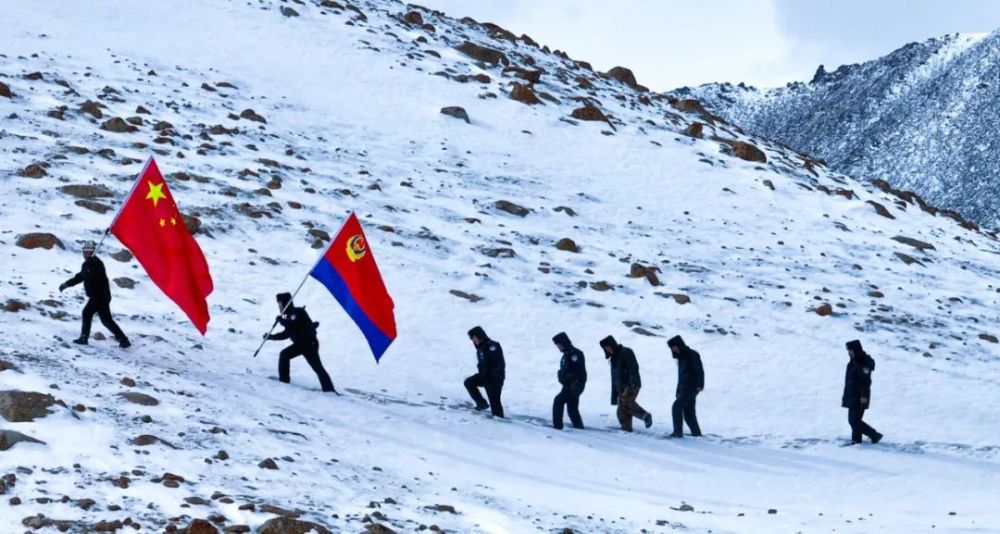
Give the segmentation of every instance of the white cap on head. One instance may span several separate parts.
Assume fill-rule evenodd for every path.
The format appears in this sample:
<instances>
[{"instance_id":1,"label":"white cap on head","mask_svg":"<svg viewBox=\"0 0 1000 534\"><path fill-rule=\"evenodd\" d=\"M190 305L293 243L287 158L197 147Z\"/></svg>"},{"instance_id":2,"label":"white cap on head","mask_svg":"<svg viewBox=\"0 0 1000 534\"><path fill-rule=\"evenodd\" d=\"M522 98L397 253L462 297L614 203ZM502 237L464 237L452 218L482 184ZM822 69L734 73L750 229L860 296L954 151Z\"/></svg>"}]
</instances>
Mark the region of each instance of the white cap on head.
<instances>
[{"instance_id":1,"label":"white cap on head","mask_svg":"<svg viewBox=\"0 0 1000 534\"><path fill-rule=\"evenodd\" d=\"M89 240L84 242L82 249L83 252L94 252L96 249L96 243L92 241Z\"/></svg>"}]
</instances>

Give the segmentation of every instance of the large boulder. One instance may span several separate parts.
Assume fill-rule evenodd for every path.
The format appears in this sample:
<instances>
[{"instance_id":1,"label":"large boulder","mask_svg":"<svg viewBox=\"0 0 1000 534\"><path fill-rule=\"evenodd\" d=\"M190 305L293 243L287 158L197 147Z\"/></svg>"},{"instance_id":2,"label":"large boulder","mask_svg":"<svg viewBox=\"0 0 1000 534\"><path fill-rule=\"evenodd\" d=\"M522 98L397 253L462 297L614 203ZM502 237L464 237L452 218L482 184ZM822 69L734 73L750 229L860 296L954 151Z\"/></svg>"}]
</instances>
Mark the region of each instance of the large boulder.
<instances>
[{"instance_id":1,"label":"large boulder","mask_svg":"<svg viewBox=\"0 0 1000 534\"><path fill-rule=\"evenodd\" d=\"M214 525L208 521L203 519L195 519L183 530L183 534L219 534L219 530Z\"/></svg>"},{"instance_id":2,"label":"large boulder","mask_svg":"<svg viewBox=\"0 0 1000 534\"><path fill-rule=\"evenodd\" d=\"M277 517L269 520L262 525L258 531L258 534L333 534L330 530L318 524L302 520L289 517Z\"/></svg>"},{"instance_id":3,"label":"large boulder","mask_svg":"<svg viewBox=\"0 0 1000 534\"><path fill-rule=\"evenodd\" d=\"M648 91L647 88L638 84L634 74L630 69L621 66L617 66L605 73L609 77L615 79L628 86L639 91Z\"/></svg>"},{"instance_id":4,"label":"large boulder","mask_svg":"<svg viewBox=\"0 0 1000 534\"><path fill-rule=\"evenodd\" d=\"M493 65L509 65L510 61L502 51L478 45L470 41L466 41L456 47L458 51L478 61Z\"/></svg>"},{"instance_id":5,"label":"large boulder","mask_svg":"<svg viewBox=\"0 0 1000 534\"><path fill-rule=\"evenodd\" d=\"M457 106L450 106L441 108L440 113L459 119L463 120L468 123L470 123L470 119L468 114L464 108Z\"/></svg>"},{"instance_id":6,"label":"large boulder","mask_svg":"<svg viewBox=\"0 0 1000 534\"><path fill-rule=\"evenodd\" d=\"M102 185L78 184L72 184L59 187L59 191L68 195L83 199L106 198L114 197L114 193L109 189Z\"/></svg>"},{"instance_id":7,"label":"large boulder","mask_svg":"<svg viewBox=\"0 0 1000 534\"><path fill-rule=\"evenodd\" d=\"M521 84L517 82L513 82L510 97L513 100L532 105L541 103L541 101L535 93L533 89L533 84Z\"/></svg>"},{"instance_id":8,"label":"large boulder","mask_svg":"<svg viewBox=\"0 0 1000 534\"><path fill-rule=\"evenodd\" d=\"M579 120L588 121L598 121L607 122L607 118L603 112L597 107L591 104L587 104L582 107L576 109L571 113L571 117Z\"/></svg>"},{"instance_id":9,"label":"large boulder","mask_svg":"<svg viewBox=\"0 0 1000 534\"><path fill-rule=\"evenodd\" d=\"M42 178L48 174L45 168L45 165L43 164L34 163L27 166L20 172L20 176L28 178Z\"/></svg>"},{"instance_id":10,"label":"large boulder","mask_svg":"<svg viewBox=\"0 0 1000 534\"><path fill-rule=\"evenodd\" d=\"M747 161L765 163L767 162L766 154L756 146L750 143L742 141L732 141L728 144L733 155L739 158Z\"/></svg>"},{"instance_id":11,"label":"large boulder","mask_svg":"<svg viewBox=\"0 0 1000 534\"><path fill-rule=\"evenodd\" d=\"M18 432L11 430L0 430L0 451L6 451L10 449L18 443L25 443L46 444L43 442Z\"/></svg>"},{"instance_id":12,"label":"large boulder","mask_svg":"<svg viewBox=\"0 0 1000 534\"><path fill-rule=\"evenodd\" d=\"M104 122L100 127L101 129L116 133L131 133L137 131L137 127L127 122L120 117L114 117Z\"/></svg>"},{"instance_id":13,"label":"large boulder","mask_svg":"<svg viewBox=\"0 0 1000 534\"><path fill-rule=\"evenodd\" d=\"M52 413L49 408L57 402L51 395L41 393L12 390L0 391L0 416L10 422L31 422L37 418L43 418Z\"/></svg>"},{"instance_id":14,"label":"large boulder","mask_svg":"<svg viewBox=\"0 0 1000 534\"><path fill-rule=\"evenodd\" d=\"M119 394L119 396L131 403L146 406L155 406L159 404L159 401L155 398L149 395L137 392L124 392Z\"/></svg>"},{"instance_id":15,"label":"large boulder","mask_svg":"<svg viewBox=\"0 0 1000 534\"><path fill-rule=\"evenodd\" d=\"M494 207L499 210L521 217L525 217L530 213L529 209L509 201L505 200L500 200L495 202Z\"/></svg>"},{"instance_id":16,"label":"large boulder","mask_svg":"<svg viewBox=\"0 0 1000 534\"><path fill-rule=\"evenodd\" d=\"M13 93L8 85L0 81L0 97L11 99L13 97Z\"/></svg>"},{"instance_id":17,"label":"large boulder","mask_svg":"<svg viewBox=\"0 0 1000 534\"><path fill-rule=\"evenodd\" d=\"M30 233L19 235L15 243L19 247L29 249L43 248L49 250L56 246L65 250L63 243L54 235L50 233Z\"/></svg>"}]
</instances>

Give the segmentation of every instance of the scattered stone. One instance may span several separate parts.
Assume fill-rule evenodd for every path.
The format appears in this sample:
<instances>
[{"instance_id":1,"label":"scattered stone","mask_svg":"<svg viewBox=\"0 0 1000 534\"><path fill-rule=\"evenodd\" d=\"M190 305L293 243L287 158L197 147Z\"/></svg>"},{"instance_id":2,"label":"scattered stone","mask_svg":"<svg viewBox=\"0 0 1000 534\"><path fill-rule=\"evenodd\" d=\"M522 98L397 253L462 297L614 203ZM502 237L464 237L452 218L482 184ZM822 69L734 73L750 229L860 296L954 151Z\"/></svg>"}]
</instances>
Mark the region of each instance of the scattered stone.
<instances>
[{"instance_id":1,"label":"scattered stone","mask_svg":"<svg viewBox=\"0 0 1000 534\"><path fill-rule=\"evenodd\" d=\"M450 106L441 108L440 113L459 119L463 120L467 123L470 123L470 119L465 109L461 107L457 106Z\"/></svg>"},{"instance_id":2,"label":"scattered stone","mask_svg":"<svg viewBox=\"0 0 1000 534\"><path fill-rule=\"evenodd\" d=\"M101 124L100 128L104 130L116 133L131 133L139 130L135 125L130 124L120 117L114 117Z\"/></svg>"},{"instance_id":3,"label":"scattered stone","mask_svg":"<svg viewBox=\"0 0 1000 534\"><path fill-rule=\"evenodd\" d=\"M697 122L692 122L683 132L684 134L690 137L699 139L703 138L703 132L704 124Z\"/></svg>"},{"instance_id":4,"label":"scattered stone","mask_svg":"<svg viewBox=\"0 0 1000 534\"><path fill-rule=\"evenodd\" d=\"M8 451L18 443L32 443L45 445L45 443L41 441L16 431L0 429L0 451ZM0 483L0 486L4 485L6 483Z\"/></svg>"},{"instance_id":5,"label":"scattered stone","mask_svg":"<svg viewBox=\"0 0 1000 534\"><path fill-rule=\"evenodd\" d=\"M41 393L10 390L0 391L0 416L10 422L31 422L38 418L43 418L53 413L49 410L57 401L50 395Z\"/></svg>"},{"instance_id":6,"label":"scattered stone","mask_svg":"<svg viewBox=\"0 0 1000 534\"><path fill-rule=\"evenodd\" d=\"M572 239L568 238L561 238L556 244L556 248L563 251L567 251L575 253L579 253L579 248L577 244Z\"/></svg>"},{"instance_id":7,"label":"scattered stone","mask_svg":"<svg viewBox=\"0 0 1000 534\"><path fill-rule=\"evenodd\" d=\"M88 498L83 498L85 499L80 499L76 501L76 506L84 510L88 510L96 504L95 500Z\"/></svg>"},{"instance_id":8,"label":"scattered stone","mask_svg":"<svg viewBox=\"0 0 1000 534\"><path fill-rule=\"evenodd\" d=\"M562 212L571 217L577 216L577 213L571 208L564 206L559 206L553 209L556 212Z\"/></svg>"},{"instance_id":9,"label":"scattered stone","mask_svg":"<svg viewBox=\"0 0 1000 534\"><path fill-rule=\"evenodd\" d=\"M43 164L34 163L27 166L20 172L20 176L28 178L42 178L48 174Z\"/></svg>"},{"instance_id":10,"label":"scattered stone","mask_svg":"<svg viewBox=\"0 0 1000 534\"><path fill-rule=\"evenodd\" d=\"M127 387L134 387L137 385L135 380L129 377L125 377L119 382L123 385Z\"/></svg>"},{"instance_id":11,"label":"scattered stone","mask_svg":"<svg viewBox=\"0 0 1000 534\"><path fill-rule=\"evenodd\" d=\"M629 277L634 278L646 278L652 286L657 286L661 285L657 273L659 269L654 266L646 266L639 263L634 263L631 265Z\"/></svg>"},{"instance_id":12,"label":"scattered stone","mask_svg":"<svg viewBox=\"0 0 1000 534\"><path fill-rule=\"evenodd\" d=\"M213 524L206 520L202 519L195 519L184 529L183 534L219 534L218 529Z\"/></svg>"},{"instance_id":13,"label":"scattered stone","mask_svg":"<svg viewBox=\"0 0 1000 534\"><path fill-rule=\"evenodd\" d=\"M95 532L115 532L120 529L124 526L121 520L108 521L106 520L101 520L92 527Z\"/></svg>"},{"instance_id":14,"label":"scattered stone","mask_svg":"<svg viewBox=\"0 0 1000 534\"><path fill-rule=\"evenodd\" d=\"M422 16L420 12L414 11L410 11L404 15L403 19L406 23L422 27L424 25L424 21Z\"/></svg>"},{"instance_id":15,"label":"scattered stone","mask_svg":"<svg viewBox=\"0 0 1000 534\"><path fill-rule=\"evenodd\" d=\"M474 59L494 66L499 64L508 65L511 63L504 53L498 50L478 45L469 41L465 41L460 45L456 49L460 52Z\"/></svg>"},{"instance_id":16,"label":"scattered stone","mask_svg":"<svg viewBox=\"0 0 1000 534\"><path fill-rule=\"evenodd\" d=\"M607 117L599 108L591 104L587 104L582 107L576 109L571 113L571 117L579 120L588 121L596 121L607 122Z\"/></svg>"},{"instance_id":17,"label":"scattered stone","mask_svg":"<svg viewBox=\"0 0 1000 534\"><path fill-rule=\"evenodd\" d=\"M775 187L772 181L768 179L763 180L763 185L764 185L770 189L770 190L775 191Z\"/></svg>"},{"instance_id":18,"label":"scattered stone","mask_svg":"<svg viewBox=\"0 0 1000 534\"><path fill-rule=\"evenodd\" d=\"M499 210L521 217L525 217L530 213L529 209L506 200L500 200L495 202L494 207Z\"/></svg>"},{"instance_id":19,"label":"scattered stone","mask_svg":"<svg viewBox=\"0 0 1000 534\"><path fill-rule=\"evenodd\" d=\"M767 513L771 515L775 515L778 513L777 509L772 509L769 509Z\"/></svg>"},{"instance_id":20,"label":"scattered stone","mask_svg":"<svg viewBox=\"0 0 1000 534\"><path fill-rule=\"evenodd\" d=\"M691 512L695 511L694 507L691 505L684 503L678 508L679 511L686 512Z\"/></svg>"},{"instance_id":21,"label":"scattered stone","mask_svg":"<svg viewBox=\"0 0 1000 534\"><path fill-rule=\"evenodd\" d=\"M13 94L10 88L6 83L0 82L0 96L5 98L12 99L14 95Z\"/></svg>"},{"instance_id":22,"label":"scattered stone","mask_svg":"<svg viewBox=\"0 0 1000 534\"><path fill-rule=\"evenodd\" d=\"M424 506L425 509L443 513L457 514L458 513L455 508L451 505L436 504L431 506Z\"/></svg>"},{"instance_id":23,"label":"scattered stone","mask_svg":"<svg viewBox=\"0 0 1000 534\"><path fill-rule=\"evenodd\" d=\"M872 205L876 212L877 213L882 216L891 219L895 219L895 216L890 213L886 207L879 203L871 200L865 202Z\"/></svg>"},{"instance_id":24,"label":"scattered stone","mask_svg":"<svg viewBox=\"0 0 1000 534\"><path fill-rule=\"evenodd\" d=\"M893 254L907 265L917 264L918 265L923 266L922 262L911 256L900 252L896 252Z\"/></svg>"},{"instance_id":25,"label":"scattered stone","mask_svg":"<svg viewBox=\"0 0 1000 534\"><path fill-rule=\"evenodd\" d=\"M286 17L298 17L300 13L291 8L286 6L282 6L280 10L281 14Z\"/></svg>"},{"instance_id":26,"label":"scattered stone","mask_svg":"<svg viewBox=\"0 0 1000 534\"><path fill-rule=\"evenodd\" d=\"M607 281L596 281L598 282L593 282L589 284L590 288L596 291L603 292L615 289Z\"/></svg>"},{"instance_id":27,"label":"scattered stone","mask_svg":"<svg viewBox=\"0 0 1000 534\"><path fill-rule=\"evenodd\" d=\"M0 309L1 309L7 312L16 313L27 309L31 306L27 303L17 299L8 299L4 304L0 305Z\"/></svg>"},{"instance_id":28,"label":"scattered stone","mask_svg":"<svg viewBox=\"0 0 1000 534\"><path fill-rule=\"evenodd\" d=\"M120 250L120 251L110 254L111 257L117 261L122 262L128 262L132 260L133 256L129 250L125 249Z\"/></svg>"},{"instance_id":29,"label":"scattered stone","mask_svg":"<svg viewBox=\"0 0 1000 534\"><path fill-rule=\"evenodd\" d=\"M50 233L29 233L18 236L15 244L19 247L27 249L33 249L42 248L49 250L56 246L61 249L65 250L63 243L54 235Z\"/></svg>"},{"instance_id":30,"label":"scattered stone","mask_svg":"<svg viewBox=\"0 0 1000 534\"><path fill-rule=\"evenodd\" d=\"M483 300L483 298L477 295L464 292L460 290L450 290L449 293L457 297L462 298L474 303Z\"/></svg>"},{"instance_id":31,"label":"scattered stone","mask_svg":"<svg viewBox=\"0 0 1000 534\"><path fill-rule=\"evenodd\" d=\"M901 243L906 244L915 248L922 251L931 250L937 250L934 246L928 243L915 239L899 235L892 238L893 240Z\"/></svg>"},{"instance_id":32,"label":"scattered stone","mask_svg":"<svg viewBox=\"0 0 1000 534\"><path fill-rule=\"evenodd\" d=\"M258 534L333 534L330 530L318 524L285 516L271 519L264 523L258 530Z\"/></svg>"},{"instance_id":33,"label":"scattered stone","mask_svg":"<svg viewBox=\"0 0 1000 534\"><path fill-rule=\"evenodd\" d=\"M136 283L133 279L126 277L118 277L113 280L114 282L119 288L132 289L134 288Z\"/></svg>"},{"instance_id":34,"label":"scattered stone","mask_svg":"<svg viewBox=\"0 0 1000 534\"><path fill-rule=\"evenodd\" d=\"M825 303L814 309L814 312L818 315L824 317L832 315L833 311L832 307L829 303Z\"/></svg>"},{"instance_id":35,"label":"scattered stone","mask_svg":"<svg viewBox=\"0 0 1000 534\"><path fill-rule=\"evenodd\" d=\"M526 104L533 105L542 103L533 90L533 84L521 84L517 82L513 82L510 97L513 100L521 102Z\"/></svg>"},{"instance_id":36,"label":"scattered stone","mask_svg":"<svg viewBox=\"0 0 1000 534\"><path fill-rule=\"evenodd\" d=\"M156 406L160 403L157 399L149 395L137 392L123 392L118 395L131 403L146 406Z\"/></svg>"},{"instance_id":37,"label":"scattered stone","mask_svg":"<svg viewBox=\"0 0 1000 534\"><path fill-rule=\"evenodd\" d=\"M273 470L279 470L278 466L274 460L270 458L267 458L259 463L258 466L259 468Z\"/></svg>"},{"instance_id":38,"label":"scattered stone","mask_svg":"<svg viewBox=\"0 0 1000 534\"><path fill-rule=\"evenodd\" d=\"M982 333L977 337L981 340L996 344L996 343L1000 342L996 336L990 334L984 333Z\"/></svg>"},{"instance_id":39,"label":"scattered stone","mask_svg":"<svg viewBox=\"0 0 1000 534\"><path fill-rule=\"evenodd\" d=\"M488 256L494 258L513 258L517 255L513 249L506 247L498 247L496 248L487 248L483 249L483 253Z\"/></svg>"},{"instance_id":40,"label":"scattered stone","mask_svg":"<svg viewBox=\"0 0 1000 534\"><path fill-rule=\"evenodd\" d=\"M691 298L687 295L678 293L679 294L673 294L672 297L677 304L683 305L691 302Z\"/></svg>"},{"instance_id":41,"label":"scattered stone","mask_svg":"<svg viewBox=\"0 0 1000 534\"><path fill-rule=\"evenodd\" d=\"M100 119L104 116L101 109L103 106L96 102L88 100L81 106L80 110L81 112L89 114L96 119Z\"/></svg>"},{"instance_id":42,"label":"scattered stone","mask_svg":"<svg viewBox=\"0 0 1000 534\"><path fill-rule=\"evenodd\" d=\"M767 162L766 154L753 144L742 141L729 141L728 144L732 154L739 158L747 161L765 163Z\"/></svg>"},{"instance_id":43,"label":"scattered stone","mask_svg":"<svg viewBox=\"0 0 1000 534\"><path fill-rule=\"evenodd\" d=\"M252 109L249 108L242 111L239 116L244 119L262 123L267 123L266 119L262 116L258 114Z\"/></svg>"},{"instance_id":44,"label":"scattered stone","mask_svg":"<svg viewBox=\"0 0 1000 534\"><path fill-rule=\"evenodd\" d=\"M137 436L129 441L130 444L136 446L146 446L153 445L161 441L155 436L147 434Z\"/></svg>"},{"instance_id":45,"label":"scattered stone","mask_svg":"<svg viewBox=\"0 0 1000 534\"><path fill-rule=\"evenodd\" d=\"M113 197L114 193L109 189L102 185L78 184L72 184L59 187L59 191L65 194L75 197L84 199L105 198Z\"/></svg>"}]
</instances>

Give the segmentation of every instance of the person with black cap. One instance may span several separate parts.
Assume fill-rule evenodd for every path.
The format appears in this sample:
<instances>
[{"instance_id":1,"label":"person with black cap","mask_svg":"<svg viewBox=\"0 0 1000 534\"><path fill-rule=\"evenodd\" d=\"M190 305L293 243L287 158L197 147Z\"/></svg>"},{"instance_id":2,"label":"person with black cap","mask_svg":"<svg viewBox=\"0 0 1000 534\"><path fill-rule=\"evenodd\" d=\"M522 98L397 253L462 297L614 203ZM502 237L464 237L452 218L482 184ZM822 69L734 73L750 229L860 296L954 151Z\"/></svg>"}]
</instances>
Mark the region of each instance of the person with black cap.
<instances>
[{"instance_id":1,"label":"person with black cap","mask_svg":"<svg viewBox=\"0 0 1000 534\"><path fill-rule=\"evenodd\" d=\"M95 255L96 245L93 241L86 241L82 250L84 261L80 272L59 286L59 292L83 282L85 293L88 298L82 313L82 325L80 337L72 341L83 346L88 344L93 316L97 314L101 322L114 336L121 348L127 348L131 346L130 342L113 318L110 309L111 294L107 275L103 262Z\"/></svg>"},{"instance_id":2,"label":"person with black cap","mask_svg":"<svg viewBox=\"0 0 1000 534\"><path fill-rule=\"evenodd\" d=\"M860 341L854 340L846 344L850 360L846 367L845 384L841 407L848 408L848 419L852 432L852 444L862 444L862 436L868 436L873 443L878 443L883 436L862 420L865 410L870 407L871 393L871 374L875 367L875 362L863 349Z\"/></svg>"},{"instance_id":3,"label":"person with black cap","mask_svg":"<svg viewBox=\"0 0 1000 534\"><path fill-rule=\"evenodd\" d=\"M692 436L702 436L701 430L696 415L696 396L704 389L704 371L699 353L688 347L679 335L668 340L668 345L678 365L678 383L676 393L676 399L672 406L673 426L673 432L670 436L674 438L683 438L683 425L686 420Z\"/></svg>"},{"instance_id":4,"label":"person with black cap","mask_svg":"<svg viewBox=\"0 0 1000 534\"><path fill-rule=\"evenodd\" d=\"M554 397L553 408L553 428L562 429L564 409L567 413L574 428L583 429L583 423L579 411L579 398L585 388L587 377L584 355L580 350L573 346L566 333L560 333L553 337L553 341L562 354L557 378L562 387L561 392Z\"/></svg>"},{"instance_id":5,"label":"person with black cap","mask_svg":"<svg viewBox=\"0 0 1000 534\"><path fill-rule=\"evenodd\" d=\"M638 418L644 421L646 428L652 426L652 416L637 403L636 399L641 387L641 380L637 360L632 349L618 344L610 334L599 343L602 348L610 364L612 388L611 397L611 405L617 405L617 417L622 429L627 432L633 432L632 417Z\"/></svg>"},{"instance_id":6,"label":"person with black cap","mask_svg":"<svg viewBox=\"0 0 1000 534\"><path fill-rule=\"evenodd\" d=\"M475 410L480 411L490 408L493 416L503 418L504 413L501 401L501 394L505 376L505 362L501 345L497 342L489 338L482 327L477 326L468 331L468 335L476 349L478 372L465 380L464 385L476 405ZM478 388L485 388L489 403L484 399Z\"/></svg>"},{"instance_id":7,"label":"person with black cap","mask_svg":"<svg viewBox=\"0 0 1000 534\"><path fill-rule=\"evenodd\" d=\"M297 356L304 356L307 362L318 377L323 391L336 393L332 380L323 366L319 354L319 344L316 333L319 322L313 322L304 307L294 307L291 293L284 292L276 295L276 299L280 314L275 321L284 327L284 331L273 334L264 334L264 340L279 340L290 339L293 343L280 351L278 369L279 381L290 384L290 361Z\"/></svg>"}]
</instances>

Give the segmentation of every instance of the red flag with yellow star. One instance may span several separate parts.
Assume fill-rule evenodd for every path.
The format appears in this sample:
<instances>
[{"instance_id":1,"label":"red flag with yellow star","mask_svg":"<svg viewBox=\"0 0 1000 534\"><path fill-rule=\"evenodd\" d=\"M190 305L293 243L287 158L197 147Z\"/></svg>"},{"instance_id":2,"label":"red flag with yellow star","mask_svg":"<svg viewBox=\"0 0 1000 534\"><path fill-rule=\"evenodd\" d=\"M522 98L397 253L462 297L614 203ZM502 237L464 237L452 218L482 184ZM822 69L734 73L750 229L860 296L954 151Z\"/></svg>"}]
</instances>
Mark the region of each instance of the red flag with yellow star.
<instances>
[{"instance_id":1,"label":"red flag with yellow star","mask_svg":"<svg viewBox=\"0 0 1000 534\"><path fill-rule=\"evenodd\" d=\"M198 244L186 227L173 197L154 160L150 157L109 229L132 253L156 285L185 312L197 329L204 335L210 318L206 298L213 290L213 284L206 260Z\"/></svg>"}]
</instances>

